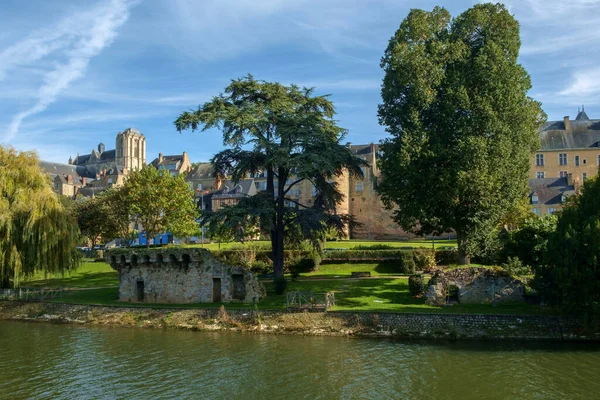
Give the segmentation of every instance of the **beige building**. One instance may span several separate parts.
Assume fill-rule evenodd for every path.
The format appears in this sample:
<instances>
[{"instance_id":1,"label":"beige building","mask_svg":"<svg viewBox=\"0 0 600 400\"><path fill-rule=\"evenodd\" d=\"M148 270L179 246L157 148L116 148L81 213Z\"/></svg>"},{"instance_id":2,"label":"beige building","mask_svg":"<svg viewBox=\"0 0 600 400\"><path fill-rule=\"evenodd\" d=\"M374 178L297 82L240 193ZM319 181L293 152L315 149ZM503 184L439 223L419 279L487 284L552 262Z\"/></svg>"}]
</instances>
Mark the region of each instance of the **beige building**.
<instances>
[{"instance_id":1,"label":"beige building","mask_svg":"<svg viewBox=\"0 0 600 400\"><path fill-rule=\"evenodd\" d=\"M149 164L153 166L159 170L167 170L173 176L177 176L183 174L189 174L192 170L192 165L186 152L184 151L182 155L177 155L163 156L162 153Z\"/></svg>"},{"instance_id":2,"label":"beige building","mask_svg":"<svg viewBox=\"0 0 600 400\"><path fill-rule=\"evenodd\" d=\"M575 193L586 179L596 175L600 166L600 120L593 120L588 117L583 107L582 107L573 121L567 115L560 121L549 121L542 128L540 132L540 149L535 153L530 162L530 202L532 211L542 216L560 209L565 198Z\"/></svg>"}]
</instances>

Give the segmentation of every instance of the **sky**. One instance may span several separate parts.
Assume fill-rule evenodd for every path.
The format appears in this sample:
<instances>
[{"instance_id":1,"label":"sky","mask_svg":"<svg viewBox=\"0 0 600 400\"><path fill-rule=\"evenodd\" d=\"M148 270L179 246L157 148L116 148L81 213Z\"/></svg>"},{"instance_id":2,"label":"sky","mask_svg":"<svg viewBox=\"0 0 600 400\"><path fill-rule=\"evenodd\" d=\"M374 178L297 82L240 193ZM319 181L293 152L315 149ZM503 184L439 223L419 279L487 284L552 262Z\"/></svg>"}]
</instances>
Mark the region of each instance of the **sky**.
<instances>
[{"instance_id":1,"label":"sky","mask_svg":"<svg viewBox=\"0 0 600 400\"><path fill-rule=\"evenodd\" d=\"M390 38L413 7L430 10L436 5L443 5L455 16L477 3L471 0L79 0L3 0L0 15L0 144L12 146L20 150L36 150L42 160L66 163L69 157L88 153L103 141L107 150L115 147L116 134L131 126L146 135L148 163L161 152L165 155L187 153L193 162L206 161L223 148L221 132L215 131L178 133L172 123L181 112L191 110L222 92L231 80L251 74L257 79L314 87L317 94L329 94L336 107L338 124L349 131L346 140L357 144L376 143L386 137L385 129L378 124L377 111L383 74L379 62ZM600 118L600 54L596 49L599 38L600 0L505 0L505 5L520 23L522 43L519 61L531 75L533 86L530 95L541 102L550 120L558 120L569 114L573 119L582 104L590 118Z\"/></svg>"}]
</instances>

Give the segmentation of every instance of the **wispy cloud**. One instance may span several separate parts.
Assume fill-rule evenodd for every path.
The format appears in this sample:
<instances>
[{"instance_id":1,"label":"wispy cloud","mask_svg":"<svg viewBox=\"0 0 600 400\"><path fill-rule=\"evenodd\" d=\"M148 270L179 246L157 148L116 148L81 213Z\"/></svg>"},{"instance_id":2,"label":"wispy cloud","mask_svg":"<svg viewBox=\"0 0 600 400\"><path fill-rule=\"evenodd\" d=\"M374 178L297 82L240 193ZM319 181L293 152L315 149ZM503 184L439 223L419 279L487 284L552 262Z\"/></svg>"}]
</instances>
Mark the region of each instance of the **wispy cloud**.
<instances>
[{"instance_id":1,"label":"wispy cloud","mask_svg":"<svg viewBox=\"0 0 600 400\"><path fill-rule=\"evenodd\" d=\"M51 104L55 102L60 94L74 81L84 76L90 60L111 44L117 35L117 31L129 17L129 10L133 3L127 0L112 0L98 6L90 11L71 15L56 26L38 31L4 51L0 57L2 68L0 72L0 80L10 69L52 56L51 69L43 75L43 85L38 90L36 102L33 106L16 114L12 119L5 135L5 140L9 141L16 136L24 119L43 111Z\"/></svg>"}]
</instances>

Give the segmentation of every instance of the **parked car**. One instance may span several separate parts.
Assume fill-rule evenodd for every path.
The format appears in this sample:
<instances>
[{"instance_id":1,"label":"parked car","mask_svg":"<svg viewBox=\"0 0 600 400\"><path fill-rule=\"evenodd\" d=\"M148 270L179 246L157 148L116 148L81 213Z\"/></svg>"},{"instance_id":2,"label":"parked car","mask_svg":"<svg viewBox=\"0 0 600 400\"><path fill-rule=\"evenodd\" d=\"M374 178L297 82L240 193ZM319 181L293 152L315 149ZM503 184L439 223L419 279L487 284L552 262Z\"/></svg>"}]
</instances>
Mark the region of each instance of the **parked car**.
<instances>
[{"instance_id":1,"label":"parked car","mask_svg":"<svg viewBox=\"0 0 600 400\"><path fill-rule=\"evenodd\" d=\"M105 246L103 245L95 245L93 248L93 250L105 250Z\"/></svg>"}]
</instances>

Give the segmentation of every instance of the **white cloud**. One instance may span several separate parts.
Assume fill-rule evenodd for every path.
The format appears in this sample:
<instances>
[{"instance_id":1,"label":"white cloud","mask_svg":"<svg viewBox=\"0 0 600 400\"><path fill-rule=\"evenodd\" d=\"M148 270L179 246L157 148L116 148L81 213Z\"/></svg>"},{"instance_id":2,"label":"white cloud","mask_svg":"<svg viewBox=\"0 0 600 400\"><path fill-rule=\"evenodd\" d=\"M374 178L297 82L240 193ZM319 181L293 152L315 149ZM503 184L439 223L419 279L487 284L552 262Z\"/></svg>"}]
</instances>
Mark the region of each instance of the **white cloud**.
<instances>
[{"instance_id":1,"label":"white cloud","mask_svg":"<svg viewBox=\"0 0 600 400\"><path fill-rule=\"evenodd\" d=\"M16 136L24 119L43 111L51 104L55 102L59 95L74 81L84 76L90 60L99 54L106 47L110 45L117 35L117 31L129 17L129 10L133 3L127 0L113 0L100 4L92 10L74 14L70 16L55 26L38 31L4 51L0 57L0 80L10 70L21 65L25 65L51 56L53 60L49 62L52 66L43 76L43 84L38 90L36 103L29 108L16 114L13 118L5 135L5 140L9 141Z\"/></svg>"}]
</instances>

